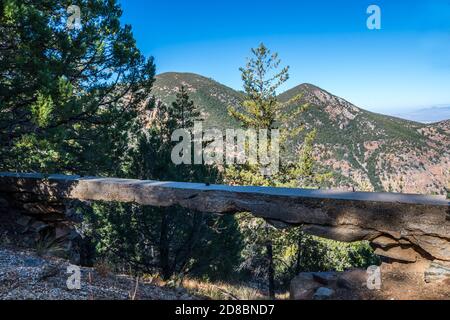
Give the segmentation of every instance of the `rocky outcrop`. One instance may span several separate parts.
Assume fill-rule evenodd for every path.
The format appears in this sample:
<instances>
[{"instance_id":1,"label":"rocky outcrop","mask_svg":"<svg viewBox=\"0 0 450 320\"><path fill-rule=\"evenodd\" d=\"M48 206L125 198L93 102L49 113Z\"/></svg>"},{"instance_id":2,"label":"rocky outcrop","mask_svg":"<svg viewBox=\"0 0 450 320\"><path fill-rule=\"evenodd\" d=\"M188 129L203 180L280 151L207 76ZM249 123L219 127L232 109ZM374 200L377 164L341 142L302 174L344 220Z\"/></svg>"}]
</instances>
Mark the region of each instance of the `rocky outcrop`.
<instances>
[{"instance_id":1,"label":"rocky outcrop","mask_svg":"<svg viewBox=\"0 0 450 320\"><path fill-rule=\"evenodd\" d=\"M72 245L77 237L73 232L77 217L70 209L70 200L95 200L129 202L155 206L171 206L176 205L204 212L224 214L232 214L238 212L250 212L254 215L265 219L277 226L302 225L305 231L315 235L341 241L350 242L360 240L369 240L379 255L385 257L387 262L419 263L425 261L439 263L450 262L450 202L442 197L386 193L349 192L280 188L230 186L104 178L53 175L0 173L0 208L2 216L16 212L15 222L22 226L24 233L30 232L36 235L51 234L52 239L65 239Z\"/></svg>"},{"instance_id":2,"label":"rocky outcrop","mask_svg":"<svg viewBox=\"0 0 450 320\"><path fill-rule=\"evenodd\" d=\"M290 298L294 300L322 300L335 299L345 293L354 293L363 290L368 291L367 284L368 275L365 270L356 269L343 272L305 272L301 273L291 281L290 292Z\"/></svg>"},{"instance_id":3,"label":"rocky outcrop","mask_svg":"<svg viewBox=\"0 0 450 320\"><path fill-rule=\"evenodd\" d=\"M379 266L372 266L367 269L353 269L342 272L302 272L291 281L290 292L290 298L297 300L319 300L328 299L347 300L351 299L364 300L380 299L385 300L416 300L429 299L450 300L450 265L435 262L429 263L423 261L406 265L398 262L388 263L383 263ZM423 281L423 270L425 270L425 281Z\"/></svg>"},{"instance_id":4,"label":"rocky outcrop","mask_svg":"<svg viewBox=\"0 0 450 320\"><path fill-rule=\"evenodd\" d=\"M415 256L433 260L450 261L450 202L442 197L385 193L348 192L317 190L257 187L247 187L133 180L108 178L83 178L75 176L45 176L37 174L20 174L2 173L0 177L0 191L3 195L3 201L17 203L32 217L56 221L65 220L64 202L71 199L131 202L155 206L169 206L176 205L204 212L227 214L246 211L277 224L292 225L304 225L304 230L312 234L341 241L370 240L378 249L379 254L390 258L413 262Z\"/></svg>"},{"instance_id":5,"label":"rocky outcrop","mask_svg":"<svg viewBox=\"0 0 450 320\"><path fill-rule=\"evenodd\" d=\"M13 244L25 247L33 248L42 253L49 253L55 256L63 257L76 264L86 264L87 259L84 248L85 243L82 236L78 231L77 227L82 221L82 216L77 215L73 207L74 202L79 202L74 200L53 197L31 192L6 192L0 194L0 234L2 243Z\"/></svg>"}]
</instances>

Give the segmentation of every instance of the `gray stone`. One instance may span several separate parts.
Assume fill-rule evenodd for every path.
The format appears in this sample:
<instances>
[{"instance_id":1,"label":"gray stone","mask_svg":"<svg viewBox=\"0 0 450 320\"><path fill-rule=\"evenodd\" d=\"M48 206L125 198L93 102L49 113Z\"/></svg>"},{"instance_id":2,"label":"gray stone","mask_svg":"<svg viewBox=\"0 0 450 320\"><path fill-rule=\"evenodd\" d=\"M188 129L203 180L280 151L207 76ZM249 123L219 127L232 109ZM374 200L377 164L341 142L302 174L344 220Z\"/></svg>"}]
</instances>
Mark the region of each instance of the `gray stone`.
<instances>
[{"instance_id":1,"label":"gray stone","mask_svg":"<svg viewBox=\"0 0 450 320\"><path fill-rule=\"evenodd\" d=\"M55 230L55 239L67 238L70 234L72 230L70 228L64 227L56 227Z\"/></svg>"},{"instance_id":2,"label":"gray stone","mask_svg":"<svg viewBox=\"0 0 450 320\"><path fill-rule=\"evenodd\" d=\"M24 259L24 266L27 267L39 267L43 265L43 260L38 258L33 257L29 257Z\"/></svg>"},{"instance_id":3,"label":"gray stone","mask_svg":"<svg viewBox=\"0 0 450 320\"><path fill-rule=\"evenodd\" d=\"M365 270L359 269L356 269L352 270L346 271L340 274L339 275L336 283L338 287L351 290L359 289L366 286L367 284L367 271Z\"/></svg>"},{"instance_id":4,"label":"gray stone","mask_svg":"<svg viewBox=\"0 0 450 320\"><path fill-rule=\"evenodd\" d=\"M334 294L334 290L331 289L326 287L321 287L317 289L313 296L313 299L316 300L326 300L332 298L332 297Z\"/></svg>"},{"instance_id":5,"label":"gray stone","mask_svg":"<svg viewBox=\"0 0 450 320\"><path fill-rule=\"evenodd\" d=\"M334 284L337 280L338 276L337 277L337 273L333 272L314 272L313 275L313 279L317 282L323 285L330 285Z\"/></svg>"},{"instance_id":6,"label":"gray stone","mask_svg":"<svg viewBox=\"0 0 450 320\"><path fill-rule=\"evenodd\" d=\"M34 214L45 214L45 215L57 213L60 214L64 213L64 209L65 210L63 206L45 203L27 203L23 205L23 208L28 212Z\"/></svg>"},{"instance_id":7,"label":"gray stone","mask_svg":"<svg viewBox=\"0 0 450 320\"><path fill-rule=\"evenodd\" d=\"M321 285L315 281L312 273L304 273L300 274L294 278L291 282L290 287L290 299L295 300L311 300L315 291Z\"/></svg>"}]
</instances>

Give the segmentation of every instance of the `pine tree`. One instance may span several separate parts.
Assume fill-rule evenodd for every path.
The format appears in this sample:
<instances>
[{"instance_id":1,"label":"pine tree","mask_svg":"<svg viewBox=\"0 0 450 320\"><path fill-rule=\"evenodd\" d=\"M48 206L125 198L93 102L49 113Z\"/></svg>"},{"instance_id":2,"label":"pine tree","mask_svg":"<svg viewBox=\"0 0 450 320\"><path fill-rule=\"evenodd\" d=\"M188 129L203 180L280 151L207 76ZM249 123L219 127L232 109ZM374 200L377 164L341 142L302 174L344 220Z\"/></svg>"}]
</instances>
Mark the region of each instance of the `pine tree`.
<instances>
[{"instance_id":1,"label":"pine tree","mask_svg":"<svg viewBox=\"0 0 450 320\"><path fill-rule=\"evenodd\" d=\"M133 270L143 272L160 272L165 280L188 273L212 278L222 276L238 262L241 245L241 239L234 216L221 217L185 209L179 207L159 208L120 204L112 206L107 204L97 208L97 216L104 217L102 225L98 224L97 231L104 237L109 237L108 241L100 242L101 252L121 265L129 265ZM205 181L220 182L220 174L216 167L199 165L175 165L171 159L171 151L176 143L171 140L172 132L185 126L191 127L199 118L200 113L186 92L182 87L176 97L176 101L169 106L152 99L149 104L154 111L153 120L148 131L142 132L136 145L131 152L131 160L126 169L128 177L147 180L197 182ZM122 216L122 212L127 212L127 216Z\"/></svg>"},{"instance_id":2,"label":"pine tree","mask_svg":"<svg viewBox=\"0 0 450 320\"><path fill-rule=\"evenodd\" d=\"M115 1L108 0L92 1L77 1L82 13L82 26L77 29L67 28L66 23L69 15L66 11L73 1L39 0L24 1L14 0L1 1L0 28L0 170L32 171L106 175L121 175L121 165L129 145L140 129L139 117L154 80L155 69L152 58L146 59L137 48L130 26L122 26L120 22L121 8Z\"/></svg>"},{"instance_id":3,"label":"pine tree","mask_svg":"<svg viewBox=\"0 0 450 320\"><path fill-rule=\"evenodd\" d=\"M189 97L188 93L185 87L182 85L180 91L176 95L176 100L172 104L172 113L178 116L178 123L181 128L193 128L195 121L200 121L200 113L195 106L193 101Z\"/></svg>"},{"instance_id":4,"label":"pine tree","mask_svg":"<svg viewBox=\"0 0 450 320\"><path fill-rule=\"evenodd\" d=\"M289 77L289 67L280 67L281 61L276 53L273 53L261 43L258 48L252 50L253 57L248 60L246 67L240 69L242 76L246 98L240 109L229 107L229 114L242 123L243 128L262 129L278 129L282 130L281 138L284 142L294 135L298 134L303 128L298 128L294 130L288 130L284 126L286 118L294 116L305 110L306 106L300 104L295 110L288 112L288 105L298 103L301 97L297 96L286 103L280 103L276 97L276 91ZM310 186L314 183L317 176L314 170L314 163L312 155L312 143L315 136L315 131L307 135L302 152L299 156L298 161L289 163L281 163L279 172L275 175L265 176L261 173L262 166L258 164L247 164L239 166L231 166L226 169L225 176L228 182L235 184L272 186ZM244 215L245 222L242 226L252 248L249 258L251 260L259 260L258 256L265 255L266 259L269 294L271 298L275 298L275 279L274 252L278 251L273 246L274 241L279 242L276 237L283 236L267 223ZM254 262L247 261L251 266ZM269 147L271 142L269 137Z\"/></svg>"}]
</instances>

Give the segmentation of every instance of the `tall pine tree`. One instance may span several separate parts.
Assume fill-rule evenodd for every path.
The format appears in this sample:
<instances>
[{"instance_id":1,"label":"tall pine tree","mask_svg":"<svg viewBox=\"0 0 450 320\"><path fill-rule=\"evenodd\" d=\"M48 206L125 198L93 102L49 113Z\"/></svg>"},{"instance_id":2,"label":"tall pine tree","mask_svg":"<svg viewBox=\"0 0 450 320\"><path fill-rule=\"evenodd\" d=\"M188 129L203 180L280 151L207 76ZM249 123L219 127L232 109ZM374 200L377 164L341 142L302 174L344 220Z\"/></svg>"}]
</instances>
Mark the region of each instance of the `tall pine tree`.
<instances>
[{"instance_id":1,"label":"tall pine tree","mask_svg":"<svg viewBox=\"0 0 450 320\"><path fill-rule=\"evenodd\" d=\"M280 67L281 61L276 53L272 53L263 43L252 51L252 58L248 59L246 66L240 69L242 77L246 98L239 109L229 107L229 114L240 122L243 128L272 130L278 128L281 132L281 140L284 144L289 138L303 130L302 127L292 130L285 128L286 119L302 112L307 107L298 103L301 97L297 96L286 103L279 103L276 90L289 78L289 67ZM316 175L312 155L312 143L315 132L310 132L307 137L297 162L281 162L278 173L267 176L263 175L261 170L265 166L260 164L248 164L227 167L224 178L230 183L248 185L279 186L287 186L298 187L302 181L313 181ZM244 266L251 269L262 270L255 265L261 265L262 258L266 267L264 272L268 280L269 294L271 298L275 298L275 277L276 261L273 253L281 251L274 249L273 244L283 242L277 237L285 237L284 233L279 232L266 222L245 215L241 228L247 240L247 247L253 249L245 251L246 260ZM297 103L298 107L292 111L288 111L288 106ZM269 136L269 148L271 143Z\"/></svg>"}]
</instances>

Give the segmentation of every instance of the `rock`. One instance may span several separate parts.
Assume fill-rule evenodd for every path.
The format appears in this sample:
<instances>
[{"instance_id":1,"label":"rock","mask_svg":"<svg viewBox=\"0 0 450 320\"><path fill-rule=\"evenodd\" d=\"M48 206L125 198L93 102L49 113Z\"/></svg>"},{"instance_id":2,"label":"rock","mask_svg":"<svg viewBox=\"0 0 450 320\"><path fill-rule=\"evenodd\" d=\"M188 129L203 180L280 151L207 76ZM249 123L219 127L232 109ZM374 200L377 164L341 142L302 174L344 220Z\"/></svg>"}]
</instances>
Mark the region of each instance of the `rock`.
<instances>
[{"instance_id":1,"label":"rock","mask_svg":"<svg viewBox=\"0 0 450 320\"><path fill-rule=\"evenodd\" d=\"M72 240L77 240L81 239L81 237L80 233L79 233L75 230L71 229L69 234L68 235L68 239L74 241Z\"/></svg>"},{"instance_id":2,"label":"rock","mask_svg":"<svg viewBox=\"0 0 450 320\"><path fill-rule=\"evenodd\" d=\"M21 202L36 202L39 198L40 197L32 193L26 192L21 192L19 193L14 193L13 195L13 199L18 201Z\"/></svg>"},{"instance_id":3,"label":"rock","mask_svg":"<svg viewBox=\"0 0 450 320\"><path fill-rule=\"evenodd\" d=\"M70 221L78 223L81 223L83 220L83 215L78 212L77 211L75 208L70 208L70 207L65 210L65 218Z\"/></svg>"},{"instance_id":4,"label":"rock","mask_svg":"<svg viewBox=\"0 0 450 320\"><path fill-rule=\"evenodd\" d=\"M57 205L53 205L45 203L27 203L23 205L24 209L33 214L46 214L44 215L51 214L60 214L64 213L65 210L63 206Z\"/></svg>"},{"instance_id":5,"label":"rock","mask_svg":"<svg viewBox=\"0 0 450 320\"><path fill-rule=\"evenodd\" d=\"M68 262L62 259L38 257L34 252L11 248L7 249L0 246L0 300L86 300L90 299L101 300L130 300L130 293L134 293L136 281L134 277L112 273L104 277L98 276L94 269L81 267L81 290L68 290L66 282L69 275L67 271ZM184 299L182 300L200 299L186 292L180 295L172 288L160 287L140 281L136 291L136 297L141 300L160 300L164 299L173 300Z\"/></svg>"},{"instance_id":6,"label":"rock","mask_svg":"<svg viewBox=\"0 0 450 320\"><path fill-rule=\"evenodd\" d=\"M40 281L53 277L59 274L60 270L59 266L54 264L47 264L40 270L39 279Z\"/></svg>"},{"instance_id":7,"label":"rock","mask_svg":"<svg viewBox=\"0 0 450 320\"><path fill-rule=\"evenodd\" d=\"M31 226L32 229L37 233L41 232L41 231L46 229L50 227L49 225L44 223L40 221L35 221Z\"/></svg>"},{"instance_id":8,"label":"rock","mask_svg":"<svg viewBox=\"0 0 450 320\"><path fill-rule=\"evenodd\" d=\"M43 263L42 259L37 258L33 257L28 257L24 259L23 263L25 267L40 267L44 264Z\"/></svg>"},{"instance_id":9,"label":"rock","mask_svg":"<svg viewBox=\"0 0 450 320\"><path fill-rule=\"evenodd\" d=\"M381 248L377 248L374 253L381 256L401 261L412 263L417 261L419 256L419 255L412 247L408 247L406 248L399 246L398 246L386 249Z\"/></svg>"},{"instance_id":10,"label":"rock","mask_svg":"<svg viewBox=\"0 0 450 320\"><path fill-rule=\"evenodd\" d=\"M309 273L305 272L300 274L291 281L290 290L290 299L295 300L309 300L313 297L315 290L321 285L314 280L313 273Z\"/></svg>"},{"instance_id":11,"label":"rock","mask_svg":"<svg viewBox=\"0 0 450 320\"><path fill-rule=\"evenodd\" d=\"M447 263L442 261L438 261L434 260L431 264L429 268L425 271L424 276L425 282L429 283L434 282L444 282L450 280L450 263Z\"/></svg>"},{"instance_id":12,"label":"rock","mask_svg":"<svg viewBox=\"0 0 450 320\"><path fill-rule=\"evenodd\" d=\"M55 239L67 238L70 234L72 231L71 229L63 227L56 227L55 230Z\"/></svg>"},{"instance_id":13,"label":"rock","mask_svg":"<svg viewBox=\"0 0 450 320\"><path fill-rule=\"evenodd\" d=\"M346 271L340 274L337 280L337 286L341 288L352 290L355 289L359 289L367 286L367 271L365 270L359 269L356 269L352 270Z\"/></svg>"},{"instance_id":14,"label":"rock","mask_svg":"<svg viewBox=\"0 0 450 320\"><path fill-rule=\"evenodd\" d=\"M32 219L31 217L27 216L21 216L20 218L16 220L16 223L21 226L24 227L28 226L30 223Z\"/></svg>"},{"instance_id":15,"label":"rock","mask_svg":"<svg viewBox=\"0 0 450 320\"><path fill-rule=\"evenodd\" d=\"M400 245L398 244L400 243L396 240L392 238L385 236L381 236L371 241L371 242L378 247L385 248L387 248Z\"/></svg>"},{"instance_id":16,"label":"rock","mask_svg":"<svg viewBox=\"0 0 450 320\"><path fill-rule=\"evenodd\" d=\"M317 282L323 285L331 285L335 283L338 277L336 272L314 272L313 275L313 279Z\"/></svg>"},{"instance_id":17,"label":"rock","mask_svg":"<svg viewBox=\"0 0 450 320\"><path fill-rule=\"evenodd\" d=\"M326 287L321 287L317 289L313 296L313 299L316 300L326 300L331 298L334 294L334 290L331 289Z\"/></svg>"},{"instance_id":18,"label":"rock","mask_svg":"<svg viewBox=\"0 0 450 320\"><path fill-rule=\"evenodd\" d=\"M450 247L448 239L449 232L443 237L438 237L431 235L417 235L411 238L411 242L422 249L427 253L433 257L438 260L450 261L449 256L450 258ZM450 222L450 218L448 221Z\"/></svg>"},{"instance_id":19,"label":"rock","mask_svg":"<svg viewBox=\"0 0 450 320\"><path fill-rule=\"evenodd\" d=\"M450 221L448 217L450 202L444 197L387 193L365 192L345 192L333 190L313 190L285 188L202 185L191 183L167 182L93 177L83 178L76 176L6 173L0 173L0 192L9 196L15 193L29 193L43 200L33 203L27 203L23 206L31 213L37 214L43 220L48 221L53 217L66 220L76 213L65 210L63 202L72 200L129 202L144 205L163 207L178 205L186 209L223 214L232 214L240 212L251 212L254 216L277 222L280 226L291 225L303 225L305 231L315 235L336 240L349 242L361 240L378 239L378 246L385 250L378 250L379 254L390 258L408 262L415 262L418 258L413 249L404 249L397 246L390 248L391 244L386 238L377 239L381 236L397 239L401 246L407 240L427 255L427 259L450 261Z\"/></svg>"}]
</instances>

